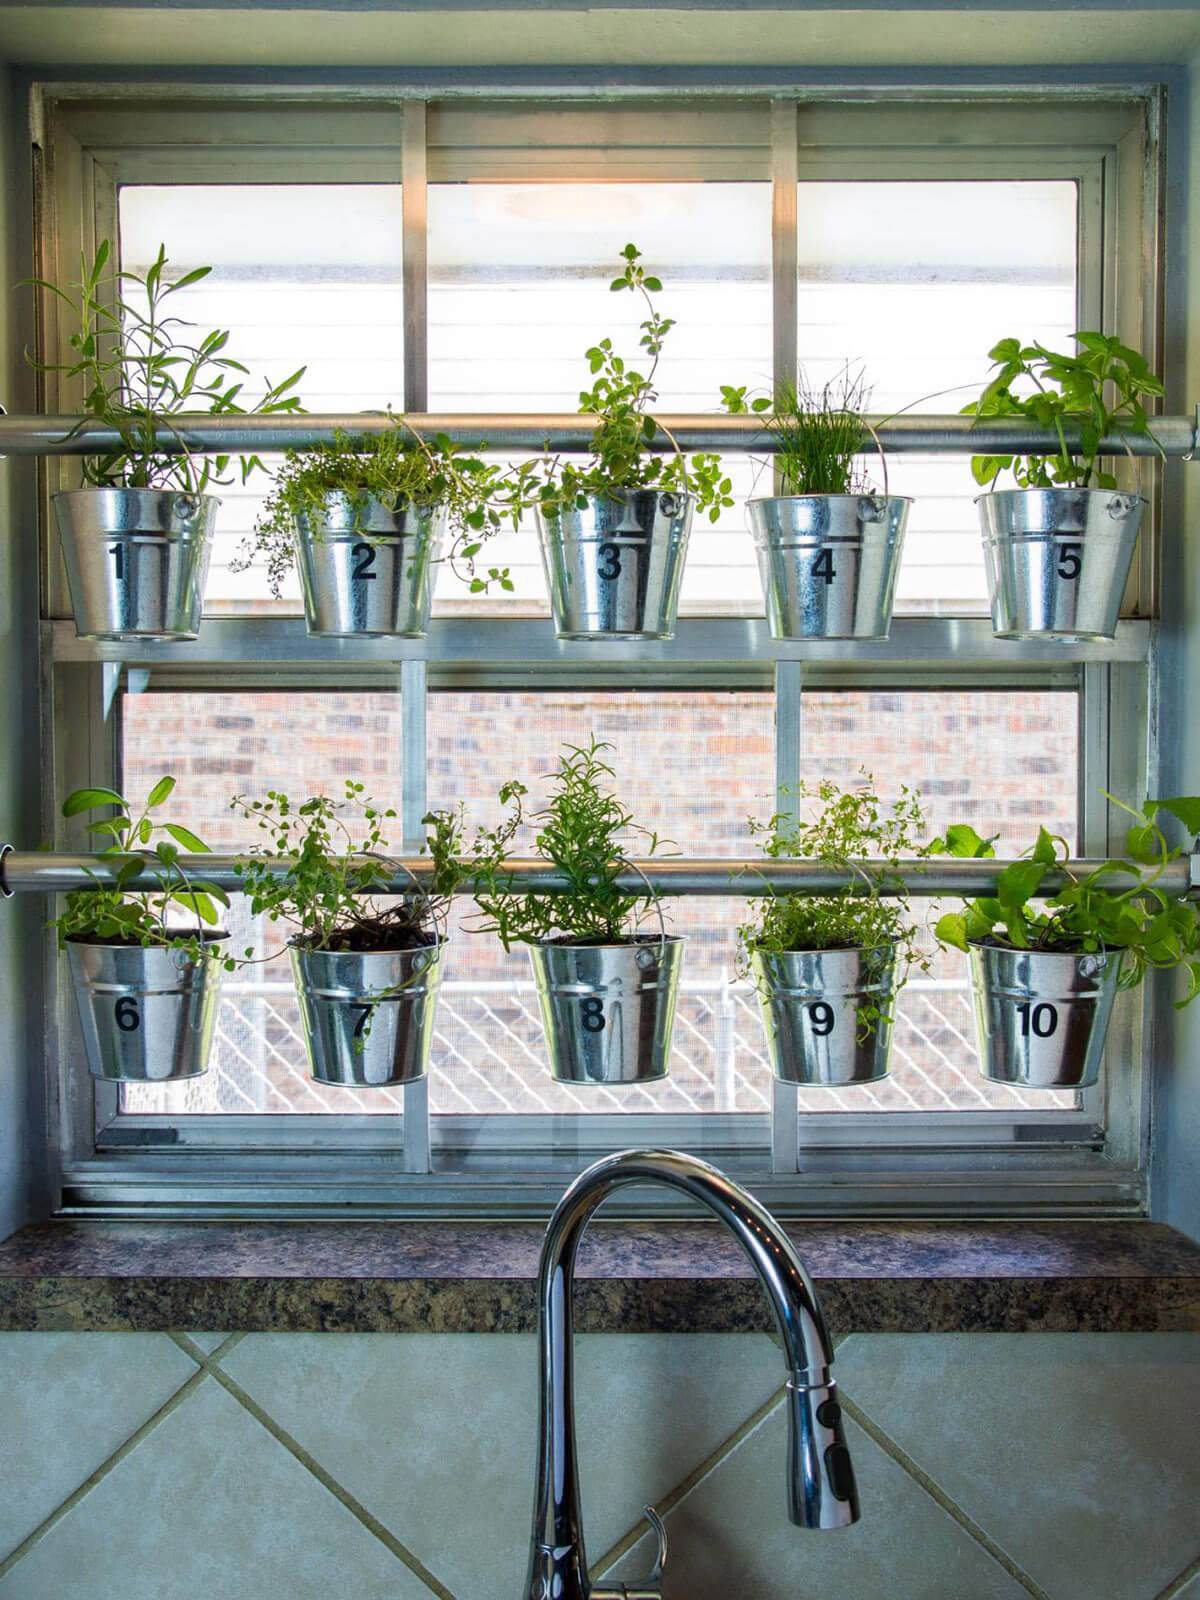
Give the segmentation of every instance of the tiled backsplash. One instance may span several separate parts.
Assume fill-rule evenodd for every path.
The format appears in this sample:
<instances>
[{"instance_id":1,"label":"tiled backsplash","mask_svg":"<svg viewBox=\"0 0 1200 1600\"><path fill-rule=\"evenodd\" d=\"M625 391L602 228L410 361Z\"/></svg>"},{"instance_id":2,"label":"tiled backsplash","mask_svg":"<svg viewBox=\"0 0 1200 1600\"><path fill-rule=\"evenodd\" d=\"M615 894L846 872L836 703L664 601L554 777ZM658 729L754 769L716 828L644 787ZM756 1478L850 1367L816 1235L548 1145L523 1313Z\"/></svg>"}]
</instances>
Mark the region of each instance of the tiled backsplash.
<instances>
[{"instance_id":1,"label":"tiled backsplash","mask_svg":"<svg viewBox=\"0 0 1200 1600\"><path fill-rule=\"evenodd\" d=\"M1147 1600L1200 1600L1200 1334L1076 1334L850 1335L836 1356L863 1503L863 1522L842 1533L803 1533L786 1522L780 1353L760 1335L583 1335L578 1341L579 1433L586 1533L593 1568L629 1582L651 1565L640 1508L649 1501L665 1515L672 1543L665 1600ZM523 1600L535 1451L536 1342L528 1335L0 1333L0 1408L4 1488L0 1501L0 1600Z\"/></svg>"}]
</instances>

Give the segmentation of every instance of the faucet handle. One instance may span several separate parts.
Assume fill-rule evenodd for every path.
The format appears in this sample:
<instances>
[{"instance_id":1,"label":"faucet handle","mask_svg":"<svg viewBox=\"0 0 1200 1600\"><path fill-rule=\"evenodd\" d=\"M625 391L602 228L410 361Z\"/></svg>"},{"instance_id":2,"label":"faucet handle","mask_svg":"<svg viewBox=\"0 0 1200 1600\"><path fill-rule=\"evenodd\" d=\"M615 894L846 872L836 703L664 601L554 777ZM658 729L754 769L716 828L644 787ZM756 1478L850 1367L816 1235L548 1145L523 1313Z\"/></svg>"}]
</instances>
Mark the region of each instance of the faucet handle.
<instances>
[{"instance_id":1,"label":"faucet handle","mask_svg":"<svg viewBox=\"0 0 1200 1600\"><path fill-rule=\"evenodd\" d=\"M662 1520L653 1507L647 1506L643 1508L646 1519L657 1537L657 1552L653 1569L647 1578L628 1584L619 1584L613 1587L591 1588L588 1600L662 1600L661 1585L668 1552L668 1536Z\"/></svg>"}]
</instances>

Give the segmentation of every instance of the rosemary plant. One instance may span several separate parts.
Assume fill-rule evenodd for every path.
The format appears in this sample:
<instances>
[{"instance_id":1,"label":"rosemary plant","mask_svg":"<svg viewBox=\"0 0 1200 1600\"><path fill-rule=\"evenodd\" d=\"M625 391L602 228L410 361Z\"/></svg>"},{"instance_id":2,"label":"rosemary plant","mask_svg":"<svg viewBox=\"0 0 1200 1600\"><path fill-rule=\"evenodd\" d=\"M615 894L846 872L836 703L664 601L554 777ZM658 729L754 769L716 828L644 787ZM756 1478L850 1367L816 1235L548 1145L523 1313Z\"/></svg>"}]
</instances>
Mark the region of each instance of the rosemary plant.
<instances>
[{"instance_id":1,"label":"rosemary plant","mask_svg":"<svg viewBox=\"0 0 1200 1600\"><path fill-rule=\"evenodd\" d=\"M665 842L639 824L610 788L614 774L600 754L611 746L593 738L587 747L566 746L550 779L550 798L545 808L528 816L524 809L527 787L515 780L503 785L498 796L509 812L497 828L479 828L469 863L476 882L476 899L485 919L479 931L496 933L507 951L515 943L535 944L551 941L590 944L628 943L643 937L638 925L659 903L648 885L645 894L629 894L618 885L619 876L627 870L629 841L636 836L645 855L655 855ZM527 823L537 828L533 847L538 857L568 877L569 889L555 894L529 894L509 886L505 869L515 853L514 840Z\"/></svg>"},{"instance_id":2,"label":"rosemary plant","mask_svg":"<svg viewBox=\"0 0 1200 1600\"><path fill-rule=\"evenodd\" d=\"M110 244L102 240L91 263L82 259L80 281L67 290L39 277L31 284L58 298L77 324L67 339L73 355L63 362L33 362L40 371L55 371L82 382L84 416L117 431L120 442L114 450L83 458L83 478L88 485L201 493L213 483L228 482L229 454L194 454L179 440L179 452L165 452L157 442L157 432L186 413L225 415L296 413L302 408L294 389L306 370L302 367L267 389L252 407L241 403L246 367L225 353L230 334L225 329L194 335L192 324L174 313L172 297L205 278L212 268L199 266L172 280L163 246L144 275L128 269L109 270ZM262 464L257 454L238 457L243 481Z\"/></svg>"}]
</instances>

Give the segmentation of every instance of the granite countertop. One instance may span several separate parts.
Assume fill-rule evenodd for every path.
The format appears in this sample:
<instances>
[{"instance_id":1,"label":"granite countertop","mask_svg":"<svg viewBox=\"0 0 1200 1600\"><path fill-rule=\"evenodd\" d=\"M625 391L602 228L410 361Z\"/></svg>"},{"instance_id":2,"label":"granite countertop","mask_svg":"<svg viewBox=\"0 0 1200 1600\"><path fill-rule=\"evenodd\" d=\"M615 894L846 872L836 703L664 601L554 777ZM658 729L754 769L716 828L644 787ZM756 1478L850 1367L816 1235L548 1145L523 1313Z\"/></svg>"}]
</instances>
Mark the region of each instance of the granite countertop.
<instances>
[{"instance_id":1,"label":"granite countertop","mask_svg":"<svg viewBox=\"0 0 1200 1600\"><path fill-rule=\"evenodd\" d=\"M166 1222L59 1221L28 1227L0 1245L0 1329L524 1332L536 1327L535 1275L542 1228L534 1223L426 1222ZM1141 1221L862 1222L816 1221L790 1223L789 1230L815 1281L832 1331L1200 1330L1200 1246L1168 1227ZM760 1331L772 1326L767 1301L735 1239L708 1222L600 1222L588 1229L581 1251L575 1301L580 1331Z\"/></svg>"}]
</instances>

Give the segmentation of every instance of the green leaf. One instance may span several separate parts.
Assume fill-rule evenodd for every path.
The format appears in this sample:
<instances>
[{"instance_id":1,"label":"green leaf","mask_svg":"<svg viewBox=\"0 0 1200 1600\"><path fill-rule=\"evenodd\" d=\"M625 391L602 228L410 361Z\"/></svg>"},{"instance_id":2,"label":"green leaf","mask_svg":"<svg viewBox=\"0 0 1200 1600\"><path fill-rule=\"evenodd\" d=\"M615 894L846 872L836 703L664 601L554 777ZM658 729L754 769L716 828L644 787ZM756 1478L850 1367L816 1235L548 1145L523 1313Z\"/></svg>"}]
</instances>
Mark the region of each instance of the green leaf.
<instances>
[{"instance_id":1,"label":"green leaf","mask_svg":"<svg viewBox=\"0 0 1200 1600\"><path fill-rule=\"evenodd\" d=\"M127 811L127 804L123 796L111 789L100 787L80 789L72 792L63 803L62 813L64 817L72 817L82 812L102 806L115 805Z\"/></svg>"},{"instance_id":2,"label":"green leaf","mask_svg":"<svg viewBox=\"0 0 1200 1600\"><path fill-rule=\"evenodd\" d=\"M205 893L180 890L173 890L170 895L171 900L196 914L205 923L211 925L218 922L218 914L211 900Z\"/></svg>"},{"instance_id":3,"label":"green leaf","mask_svg":"<svg viewBox=\"0 0 1200 1600\"><path fill-rule=\"evenodd\" d=\"M1191 835L1200 834L1200 797L1182 796L1156 800L1154 804L1157 809L1165 810L1180 821Z\"/></svg>"},{"instance_id":4,"label":"green leaf","mask_svg":"<svg viewBox=\"0 0 1200 1600\"><path fill-rule=\"evenodd\" d=\"M170 796L176 785L176 781L173 777L165 776L156 783L150 792L146 802L146 809L154 809Z\"/></svg>"},{"instance_id":5,"label":"green leaf","mask_svg":"<svg viewBox=\"0 0 1200 1600\"><path fill-rule=\"evenodd\" d=\"M1032 853L1032 862L1053 865L1057 859L1053 837L1049 833L1044 826L1039 828L1037 840Z\"/></svg>"},{"instance_id":6,"label":"green leaf","mask_svg":"<svg viewBox=\"0 0 1200 1600\"><path fill-rule=\"evenodd\" d=\"M938 919L934 929L935 936L940 944L967 951L969 947L968 942L965 916L960 913L946 913Z\"/></svg>"},{"instance_id":7,"label":"green leaf","mask_svg":"<svg viewBox=\"0 0 1200 1600\"><path fill-rule=\"evenodd\" d=\"M189 852L196 853L210 853L210 847L191 830L180 824L170 823L164 825L166 832Z\"/></svg>"},{"instance_id":8,"label":"green leaf","mask_svg":"<svg viewBox=\"0 0 1200 1600\"><path fill-rule=\"evenodd\" d=\"M997 882L997 897L1007 911L1021 910L1036 893L1046 876L1047 865L1037 860L1014 862L1002 871Z\"/></svg>"},{"instance_id":9,"label":"green leaf","mask_svg":"<svg viewBox=\"0 0 1200 1600\"><path fill-rule=\"evenodd\" d=\"M969 859L994 856L994 849L991 841L980 836L973 826L966 824L955 824L948 827L943 838L935 842L934 847L937 852L959 858Z\"/></svg>"}]
</instances>

